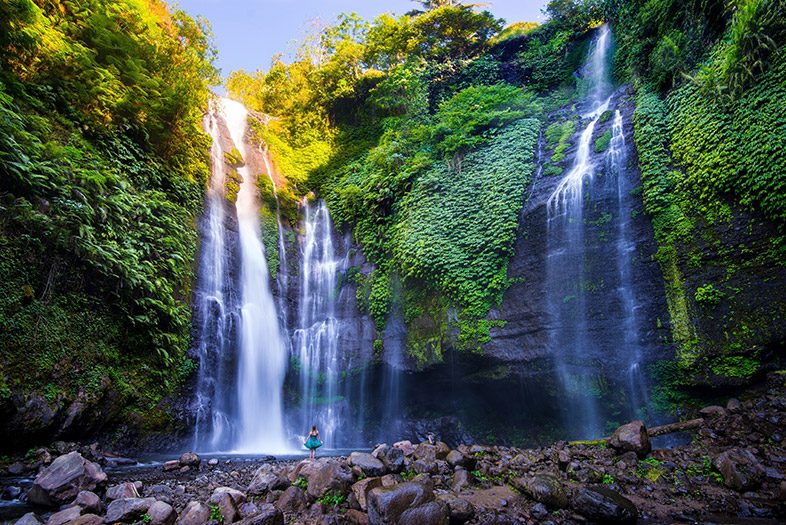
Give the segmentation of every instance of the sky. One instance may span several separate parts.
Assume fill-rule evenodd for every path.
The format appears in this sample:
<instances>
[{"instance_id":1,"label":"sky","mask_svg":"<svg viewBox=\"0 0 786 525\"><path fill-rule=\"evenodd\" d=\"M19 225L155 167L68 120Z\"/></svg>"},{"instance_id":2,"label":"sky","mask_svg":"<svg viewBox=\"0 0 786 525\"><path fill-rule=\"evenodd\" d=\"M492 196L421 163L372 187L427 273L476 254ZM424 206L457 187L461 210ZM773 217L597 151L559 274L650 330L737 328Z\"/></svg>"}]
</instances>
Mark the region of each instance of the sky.
<instances>
[{"instance_id":1,"label":"sky","mask_svg":"<svg viewBox=\"0 0 786 525\"><path fill-rule=\"evenodd\" d=\"M194 16L201 15L209 21L215 37L214 41L218 51L217 65L223 77L240 68L250 71L268 68L272 57L277 53L284 53L285 58L292 56L300 41L308 34L310 29L332 22L340 12L354 12L365 18L371 20L380 14L388 12L400 15L418 7L418 3L411 0L169 0L170 3ZM543 16L541 12L548 0L477 0L497 17L505 19L507 23L519 21L543 21Z\"/></svg>"}]
</instances>

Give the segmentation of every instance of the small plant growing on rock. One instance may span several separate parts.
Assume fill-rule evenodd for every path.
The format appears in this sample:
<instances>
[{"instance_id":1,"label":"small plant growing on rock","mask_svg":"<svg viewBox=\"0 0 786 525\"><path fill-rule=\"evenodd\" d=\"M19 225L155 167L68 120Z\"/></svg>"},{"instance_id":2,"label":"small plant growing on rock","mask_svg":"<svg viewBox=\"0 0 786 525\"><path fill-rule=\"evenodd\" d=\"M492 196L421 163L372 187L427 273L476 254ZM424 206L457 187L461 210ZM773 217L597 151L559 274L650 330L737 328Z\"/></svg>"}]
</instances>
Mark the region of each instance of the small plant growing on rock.
<instances>
[{"instance_id":1,"label":"small plant growing on rock","mask_svg":"<svg viewBox=\"0 0 786 525\"><path fill-rule=\"evenodd\" d=\"M306 490L307 489L308 483L305 477L303 476L298 476L298 477L293 484L296 487L302 490Z\"/></svg>"},{"instance_id":2,"label":"small plant growing on rock","mask_svg":"<svg viewBox=\"0 0 786 525\"><path fill-rule=\"evenodd\" d=\"M209 521L218 523L223 525L224 519L223 515L218 505L210 505Z\"/></svg>"},{"instance_id":3,"label":"small plant growing on rock","mask_svg":"<svg viewBox=\"0 0 786 525\"><path fill-rule=\"evenodd\" d=\"M148 524L152 521L152 517L147 513L146 513L142 515L142 519L141 517L143 523Z\"/></svg>"},{"instance_id":4,"label":"small plant growing on rock","mask_svg":"<svg viewBox=\"0 0 786 525\"><path fill-rule=\"evenodd\" d=\"M698 288L695 293L694 296L696 303L703 307L716 307L724 297L724 293L713 286L713 284L707 284Z\"/></svg>"},{"instance_id":5,"label":"small plant growing on rock","mask_svg":"<svg viewBox=\"0 0 786 525\"><path fill-rule=\"evenodd\" d=\"M401 476L404 481L408 481L412 479L416 476L416 474L413 470L409 469L401 473Z\"/></svg>"},{"instance_id":6,"label":"small plant growing on rock","mask_svg":"<svg viewBox=\"0 0 786 525\"><path fill-rule=\"evenodd\" d=\"M606 485L610 485L615 484L616 480L612 475L608 473L604 473L602 479L602 484Z\"/></svg>"},{"instance_id":7,"label":"small plant growing on rock","mask_svg":"<svg viewBox=\"0 0 786 525\"><path fill-rule=\"evenodd\" d=\"M344 494L333 492L329 492L322 497L319 501L322 505L336 507L344 504L347 500L347 496Z\"/></svg>"}]
</instances>

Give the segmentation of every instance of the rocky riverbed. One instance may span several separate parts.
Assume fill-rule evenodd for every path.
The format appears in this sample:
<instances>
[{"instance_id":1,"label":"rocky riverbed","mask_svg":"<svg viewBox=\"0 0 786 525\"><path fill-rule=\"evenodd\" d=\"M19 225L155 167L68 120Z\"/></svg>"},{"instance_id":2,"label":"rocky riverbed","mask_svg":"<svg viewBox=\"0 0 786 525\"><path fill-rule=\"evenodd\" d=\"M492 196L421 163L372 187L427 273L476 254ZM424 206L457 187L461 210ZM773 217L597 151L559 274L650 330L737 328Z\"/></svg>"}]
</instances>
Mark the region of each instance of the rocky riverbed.
<instances>
[{"instance_id":1,"label":"rocky riverbed","mask_svg":"<svg viewBox=\"0 0 786 525\"><path fill-rule=\"evenodd\" d=\"M381 444L371 452L354 452L344 457L324 457L314 461L261 458L252 461L203 459L191 452L165 463L139 467L123 466L131 462L101 452L98 448L58 442L52 449L40 449L35 458L8 465L2 488L3 497L24 499L33 510L15 522L19 525L95 525L117 523L144 525L185 525L366 524L427 525L431 524L712 523L776 524L786 522L786 392L783 374L770 374L766 390L742 402L731 398L726 405L705 407L695 419L679 428L690 428L691 444L668 449L651 449L650 433L640 421L620 427L611 438L590 443L559 442L536 450L493 446L458 446L455 450L440 442ZM32 483L16 483L27 473Z\"/></svg>"}]
</instances>

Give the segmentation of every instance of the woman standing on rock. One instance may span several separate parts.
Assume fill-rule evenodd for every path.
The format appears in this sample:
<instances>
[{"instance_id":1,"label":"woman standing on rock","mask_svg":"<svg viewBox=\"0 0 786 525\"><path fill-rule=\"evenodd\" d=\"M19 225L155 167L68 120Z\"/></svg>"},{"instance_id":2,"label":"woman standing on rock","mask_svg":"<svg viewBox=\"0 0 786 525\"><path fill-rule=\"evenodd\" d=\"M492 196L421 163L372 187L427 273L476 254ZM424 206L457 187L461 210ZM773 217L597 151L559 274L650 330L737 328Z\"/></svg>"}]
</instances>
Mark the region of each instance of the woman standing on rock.
<instances>
[{"instance_id":1,"label":"woman standing on rock","mask_svg":"<svg viewBox=\"0 0 786 525\"><path fill-rule=\"evenodd\" d=\"M323 443L320 439L318 431L316 425L313 425L311 431L307 440L304 444L310 451L310 459L315 459L316 449L320 447Z\"/></svg>"}]
</instances>

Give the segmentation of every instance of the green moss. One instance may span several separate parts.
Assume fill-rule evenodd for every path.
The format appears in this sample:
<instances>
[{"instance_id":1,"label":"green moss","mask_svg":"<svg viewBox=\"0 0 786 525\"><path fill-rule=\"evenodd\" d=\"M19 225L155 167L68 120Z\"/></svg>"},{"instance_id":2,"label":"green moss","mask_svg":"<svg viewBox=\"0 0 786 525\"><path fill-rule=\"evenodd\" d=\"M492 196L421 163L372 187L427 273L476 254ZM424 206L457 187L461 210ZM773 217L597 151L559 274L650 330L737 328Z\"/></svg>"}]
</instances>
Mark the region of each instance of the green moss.
<instances>
[{"instance_id":1,"label":"green moss","mask_svg":"<svg viewBox=\"0 0 786 525\"><path fill-rule=\"evenodd\" d=\"M594 151L597 153L602 153L606 151L609 147L612 136L612 131L609 129L604 132L601 136L597 138L594 144Z\"/></svg>"},{"instance_id":2,"label":"green moss","mask_svg":"<svg viewBox=\"0 0 786 525\"><path fill-rule=\"evenodd\" d=\"M709 308L713 308L719 304L725 295L722 291L718 290L712 283L699 287L696 291L694 295L695 300L698 305Z\"/></svg>"},{"instance_id":3,"label":"green moss","mask_svg":"<svg viewBox=\"0 0 786 525\"><path fill-rule=\"evenodd\" d=\"M610 121L614 114L611 110L606 110L600 115L599 122L601 123L605 123L609 121Z\"/></svg>"},{"instance_id":4,"label":"green moss","mask_svg":"<svg viewBox=\"0 0 786 525\"><path fill-rule=\"evenodd\" d=\"M760 366L759 360L754 358L741 356L723 356L713 359L709 369L716 375L733 378L739 378L748 379L759 370Z\"/></svg>"}]
</instances>

